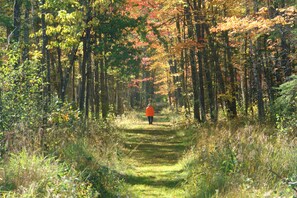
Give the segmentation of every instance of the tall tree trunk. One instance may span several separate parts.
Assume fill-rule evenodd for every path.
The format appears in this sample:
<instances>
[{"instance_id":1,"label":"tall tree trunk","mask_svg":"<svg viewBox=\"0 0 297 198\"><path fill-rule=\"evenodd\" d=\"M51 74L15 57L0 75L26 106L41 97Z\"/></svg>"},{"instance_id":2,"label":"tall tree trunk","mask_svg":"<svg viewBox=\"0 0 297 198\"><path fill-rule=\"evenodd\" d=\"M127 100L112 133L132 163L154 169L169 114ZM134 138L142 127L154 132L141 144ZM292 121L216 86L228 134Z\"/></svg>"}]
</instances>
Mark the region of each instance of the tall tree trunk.
<instances>
[{"instance_id":1,"label":"tall tree trunk","mask_svg":"<svg viewBox=\"0 0 297 198\"><path fill-rule=\"evenodd\" d=\"M50 76L51 76L50 59L50 54L48 49L47 48L48 42L48 38L46 34L46 30L47 28L45 18L45 11L42 7L42 15L41 19L42 27L42 56L43 54L42 61L42 67L41 72L45 72L46 74L45 81L44 81L46 85L44 86L46 86L44 90L45 104L46 108L45 106L46 110L51 97L51 92L50 94L51 89ZM45 3L45 0L42 0L42 5L46 4ZM47 110L46 111L47 113Z\"/></svg>"},{"instance_id":2,"label":"tall tree trunk","mask_svg":"<svg viewBox=\"0 0 297 198\"><path fill-rule=\"evenodd\" d=\"M270 117L272 120L274 116L272 110L272 109L274 101L274 91L273 89L274 85L272 77L272 66L273 64L269 61L267 45L267 40L266 36L263 40L264 50L263 58L264 64L264 76L266 81L268 96L269 100L269 104L270 108L269 107L270 113Z\"/></svg>"},{"instance_id":3,"label":"tall tree trunk","mask_svg":"<svg viewBox=\"0 0 297 198\"><path fill-rule=\"evenodd\" d=\"M86 83L86 93L85 110L85 116L87 120L89 117L89 113L90 107L91 105L91 110L93 113L92 106L93 102L92 101L93 97L92 96L93 91L92 87L93 87L92 73L91 56L91 51L92 50L88 49L88 53L89 53L87 61L87 66ZM90 48L90 44L89 43L88 47L89 45L89 49Z\"/></svg>"},{"instance_id":4,"label":"tall tree trunk","mask_svg":"<svg viewBox=\"0 0 297 198\"><path fill-rule=\"evenodd\" d=\"M286 39L287 35L286 30L285 28L281 28L281 60L281 66L284 70L284 75L285 73L286 80L288 80L288 77L292 75L292 70L288 56L290 51L289 46L287 43Z\"/></svg>"},{"instance_id":5,"label":"tall tree trunk","mask_svg":"<svg viewBox=\"0 0 297 198\"><path fill-rule=\"evenodd\" d=\"M41 17L42 29L42 63L41 74L45 72L46 74L44 81L43 93L42 94L43 102L42 100L43 112L43 130L41 130L40 135L40 143L41 147L44 147L44 130L45 126L47 123L47 115L49 107L49 105L51 97L51 85L50 78L51 74L50 63L50 56L49 52L47 48L48 42L48 38L46 34L46 28L45 14L46 14L44 9L43 7L41 11L42 13ZM42 5L45 5L45 0L42 0Z\"/></svg>"},{"instance_id":6,"label":"tall tree trunk","mask_svg":"<svg viewBox=\"0 0 297 198\"><path fill-rule=\"evenodd\" d=\"M244 63L244 68L243 85L243 90L242 88L243 96L243 101L244 105L245 115L248 115L249 98L248 89L248 64L246 63ZM245 36L244 41L244 60L248 60L248 41L247 36Z\"/></svg>"},{"instance_id":7,"label":"tall tree trunk","mask_svg":"<svg viewBox=\"0 0 297 198\"><path fill-rule=\"evenodd\" d=\"M122 82L119 80L117 80L117 93L116 91L117 97L117 115L122 115L124 112L123 97L123 82Z\"/></svg>"},{"instance_id":8,"label":"tall tree trunk","mask_svg":"<svg viewBox=\"0 0 297 198\"><path fill-rule=\"evenodd\" d=\"M14 28L12 37L14 42L19 42L20 37L21 25L21 12L22 0L14 0L14 9L13 7L14 14L14 18L13 22Z\"/></svg>"},{"instance_id":9,"label":"tall tree trunk","mask_svg":"<svg viewBox=\"0 0 297 198\"><path fill-rule=\"evenodd\" d=\"M65 68L65 75L61 74L60 75L61 79L62 77L61 86L61 96L60 96L63 103L65 100L66 95L66 91L68 84L68 80L69 82L71 71L72 73L72 102L75 103L75 67L74 65L77 58L76 53L78 49L78 45L72 48L71 52L68 57L69 65L69 67Z\"/></svg>"},{"instance_id":10,"label":"tall tree trunk","mask_svg":"<svg viewBox=\"0 0 297 198\"><path fill-rule=\"evenodd\" d=\"M190 47L190 54L189 54L191 70L192 74L192 80L194 100L194 118L198 121L200 122L201 120L200 116L199 99L199 88L197 74L197 70L195 56L195 47ZM189 8L191 5L189 1L189 0L188 1L187 1L189 5L184 8L187 22L188 32L188 40L193 39L194 34L193 25L191 17L190 9Z\"/></svg>"},{"instance_id":11,"label":"tall tree trunk","mask_svg":"<svg viewBox=\"0 0 297 198\"><path fill-rule=\"evenodd\" d=\"M68 57L69 64L70 66L66 68L65 69L65 73L64 78L62 82L61 95L61 99L63 103L65 100L66 95L66 91L71 72L72 72L72 102L75 103L75 69L75 65L74 65L77 58L76 53L78 49L78 45L72 48L71 52Z\"/></svg>"},{"instance_id":12,"label":"tall tree trunk","mask_svg":"<svg viewBox=\"0 0 297 198\"><path fill-rule=\"evenodd\" d=\"M24 20L25 18L24 29L24 34L23 32L24 38L23 38L24 40L24 46L22 54L22 60L23 62L29 59L29 19L30 21L29 17L31 6L30 1L27 0L25 3L25 15Z\"/></svg>"},{"instance_id":13,"label":"tall tree trunk","mask_svg":"<svg viewBox=\"0 0 297 198\"><path fill-rule=\"evenodd\" d=\"M180 107L185 105L184 102L185 101L183 96L183 93L186 94L186 92L184 88L184 61L184 49L182 49L180 53L180 58L178 62L177 61L178 65L175 67L179 68L176 70L181 74L178 79L178 80L180 84L177 91L178 93L178 104ZM178 43L182 43L181 29L180 22L180 17L181 16L177 15L176 23L177 33L177 39Z\"/></svg>"},{"instance_id":14,"label":"tall tree trunk","mask_svg":"<svg viewBox=\"0 0 297 198\"><path fill-rule=\"evenodd\" d=\"M237 116L236 101L236 95L235 76L236 78L234 68L232 64L232 61L231 56L232 56L231 52L231 48L229 44L229 39L228 32L224 32L223 34L225 41L225 45L226 61L226 67L228 70L229 75L230 79L230 97L232 98L227 101L228 115L229 118L233 118Z\"/></svg>"},{"instance_id":15,"label":"tall tree trunk","mask_svg":"<svg viewBox=\"0 0 297 198\"><path fill-rule=\"evenodd\" d=\"M58 58L57 62L57 68L58 66L57 71L59 76L58 80L59 78L60 83L58 83L58 96L60 96L60 98L64 104L65 101L64 94L63 95L64 89L63 91L64 87L63 84L64 80L63 75L62 63L61 59L62 55L62 51L60 47L57 47L57 54Z\"/></svg>"},{"instance_id":16,"label":"tall tree trunk","mask_svg":"<svg viewBox=\"0 0 297 198\"><path fill-rule=\"evenodd\" d=\"M106 62L104 57L106 41L105 35L99 35L99 42L103 43L104 48L102 52L101 53L102 57L100 60L100 77L101 101L101 105L102 117L105 121L107 119L109 108L108 93L107 77L107 73Z\"/></svg>"},{"instance_id":17,"label":"tall tree trunk","mask_svg":"<svg viewBox=\"0 0 297 198\"><path fill-rule=\"evenodd\" d=\"M206 110L205 105L204 86L204 80L203 76L204 71L203 64L203 59L206 57L203 57L202 50L203 49L198 49L197 54L198 59L198 63L199 73L198 71L199 77L199 99L201 111L201 121L204 122L206 121ZM194 0L193 3L194 20L196 32L195 33L196 38L196 42L202 45L203 45L204 39L204 35L203 31L202 22L203 18L199 16L202 16L202 13L201 8L202 4L201 0L197 0L199 1L197 3L196 0Z\"/></svg>"},{"instance_id":18,"label":"tall tree trunk","mask_svg":"<svg viewBox=\"0 0 297 198\"><path fill-rule=\"evenodd\" d=\"M211 68L207 61L208 57L208 55L206 49L204 49L203 52L203 56L205 57L204 61L205 69L206 80L209 101L210 115L212 121L214 122L216 121L215 110L215 101L213 88L213 84L211 74Z\"/></svg>"},{"instance_id":19,"label":"tall tree trunk","mask_svg":"<svg viewBox=\"0 0 297 198\"><path fill-rule=\"evenodd\" d=\"M100 85L99 78L100 80L99 75L99 61L95 59L95 64L94 73L95 77L94 88L95 94L94 92L95 112L95 118L98 119L99 119L100 113Z\"/></svg>"},{"instance_id":20,"label":"tall tree trunk","mask_svg":"<svg viewBox=\"0 0 297 198\"><path fill-rule=\"evenodd\" d=\"M83 42L83 58L81 66L81 80L80 97L79 95L80 100L79 104L79 108L81 112L84 112L85 104L86 85L86 74L87 64L89 59L90 53L90 40L91 34L90 36L91 28L88 26L87 26L84 33ZM91 9L90 2L86 0L85 4L87 12L86 15L85 24L88 24L91 20Z\"/></svg>"},{"instance_id":21,"label":"tall tree trunk","mask_svg":"<svg viewBox=\"0 0 297 198\"><path fill-rule=\"evenodd\" d=\"M258 67L258 62L257 58L259 54L258 53L258 42L257 40L257 45L255 50L251 40L250 41L250 53L252 58L253 70L254 78L257 94L257 101L258 113L258 117L260 122L264 121L265 117L264 104L263 97L262 82L261 84L259 65Z\"/></svg>"},{"instance_id":22,"label":"tall tree trunk","mask_svg":"<svg viewBox=\"0 0 297 198\"><path fill-rule=\"evenodd\" d=\"M210 34L209 28L206 24L205 30L208 35L208 43L211 51L211 55L210 57L215 71L216 87L218 86L220 90L220 93L225 94L226 92L225 84L222 73L220 65L219 58L215 44L215 42L213 37L214 36ZM214 99L216 101L214 107L215 105L215 118L217 121L218 117L218 106L217 101L218 103L217 96L217 94L215 94L216 96ZM217 89L216 93L219 91Z\"/></svg>"}]
</instances>

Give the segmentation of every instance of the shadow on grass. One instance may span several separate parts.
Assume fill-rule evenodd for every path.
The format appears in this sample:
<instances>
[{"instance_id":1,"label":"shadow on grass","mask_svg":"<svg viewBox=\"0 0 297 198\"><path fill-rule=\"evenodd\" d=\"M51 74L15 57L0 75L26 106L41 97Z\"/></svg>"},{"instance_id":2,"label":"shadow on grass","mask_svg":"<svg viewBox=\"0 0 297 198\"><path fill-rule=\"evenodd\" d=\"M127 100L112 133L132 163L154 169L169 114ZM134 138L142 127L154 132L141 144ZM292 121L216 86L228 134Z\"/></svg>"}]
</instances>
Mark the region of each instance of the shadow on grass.
<instances>
[{"instance_id":1,"label":"shadow on grass","mask_svg":"<svg viewBox=\"0 0 297 198\"><path fill-rule=\"evenodd\" d=\"M183 145L163 145L149 144L147 143L143 144L139 144L132 143L128 144L125 144L126 148L134 148L134 149L131 153L131 157L138 160L143 164L152 164L169 165L173 165L178 162L178 160L185 148L185 146Z\"/></svg>"},{"instance_id":2,"label":"shadow on grass","mask_svg":"<svg viewBox=\"0 0 297 198\"><path fill-rule=\"evenodd\" d=\"M187 138L184 133L180 133L176 130L172 130L170 127L170 123L165 123L157 122L152 125L145 124L141 125L137 125L135 129L127 129L123 130L124 138L124 149L127 154L128 159L131 159L136 162L136 169L130 174L124 175L126 183L132 186L138 186L133 189L139 193L139 197L143 197L148 192L151 198L153 193L160 196L180 188L180 185L184 180L181 175L183 171L181 168L176 169L178 161L186 149L188 144Z\"/></svg>"},{"instance_id":3,"label":"shadow on grass","mask_svg":"<svg viewBox=\"0 0 297 198\"><path fill-rule=\"evenodd\" d=\"M139 161L143 164L152 164L169 165L173 165L178 162L179 157L180 157L186 148L186 144L183 137L179 137L176 135L176 131L172 130L166 130L154 129L146 130L133 129L129 130L125 130L127 137L126 141L124 145L126 149L131 150L131 157Z\"/></svg>"},{"instance_id":4,"label":"shadow on grass","mask_svg":"<svg viewBox=\"0 0 297 198\"><path fill-rule=\"evenodd\" d=\"M183 180L184 179L175 179L171 180L165 179L158 179L152 176L137 176L129 175L125 177L125 179L128 184L135 185L144 185L156 187L177 188L175 187L179 186ZM173 171L171 174L175 174Z\"/></svg>"}]
</instances>

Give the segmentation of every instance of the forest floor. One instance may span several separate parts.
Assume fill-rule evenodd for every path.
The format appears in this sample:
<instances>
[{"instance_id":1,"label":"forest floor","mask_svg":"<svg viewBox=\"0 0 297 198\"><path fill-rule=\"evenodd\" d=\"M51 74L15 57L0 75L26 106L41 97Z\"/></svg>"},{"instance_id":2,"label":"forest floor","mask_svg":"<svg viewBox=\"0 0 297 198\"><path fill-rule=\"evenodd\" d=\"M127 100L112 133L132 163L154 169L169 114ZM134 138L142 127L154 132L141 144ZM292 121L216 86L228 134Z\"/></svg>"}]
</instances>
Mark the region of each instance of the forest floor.
<instances>
[{"instance_id":1,"label":"forest floor","mask_svg":"<svg viewBox=\"0 0 297 198\"><path fill-rule=\"evenodd\" d=\"M123 149L127 156L124 160L127 169L125 172L125 179L127 188L129 193L129 197L139 197L144 198L148 197L169 198L178 198L185 197L185 193L181 187L181 184L184 180L185 174L179 160L183 154L187 146L187 141L184 132L171 129L170 122L158 122L161 118L154 117L155 122L151 125L144 121L142 123L136 124L125 129L123 133L124 147Z\"/></svg>"}]
</instances>

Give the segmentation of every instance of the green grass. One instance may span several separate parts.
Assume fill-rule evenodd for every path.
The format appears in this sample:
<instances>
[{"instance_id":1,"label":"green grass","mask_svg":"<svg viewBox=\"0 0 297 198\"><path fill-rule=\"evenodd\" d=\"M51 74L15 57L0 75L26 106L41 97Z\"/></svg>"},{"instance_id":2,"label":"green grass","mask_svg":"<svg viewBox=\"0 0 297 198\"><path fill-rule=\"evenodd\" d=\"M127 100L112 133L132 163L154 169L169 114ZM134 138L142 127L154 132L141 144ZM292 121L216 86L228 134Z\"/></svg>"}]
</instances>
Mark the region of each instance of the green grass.
<instances>
[{"instance_id":1,"label":"green grass","mask_svg":"<svg viewBox=\"0 0 297 198\"><path fill-rule=\"evenodd\" d=\"M87 129L77 123L73 127L63 126L57 126L47 129L46 138L44 142L47 147L46 151L40 152L41 149L37 150L33 150L30 143L27 139L18 139L14 140L18 145L22 145L29 152L20 151L10 152L6 154L5 160L0 161L0 197L83 197L101 197L108 198L117 197L120 193L122 186L122 181L119 174L115 170L118 163L118 144L117 131L113 130L112 126L106 125L100 125L101 123L90 122ZM17 130L14 132L19 135Z\"/></svg>"},{"instance_id":2,"label":"green grass","mask_svg":"<svg viewBox=\"0 0 297 198\"><path fill-rule=\"evenodd\" d=\"M23 151L18 154L13 154L3 167L0 177L0 197L70 197L74 195L78 197L95 197L99 194L92 189L92 184L83 178L80 172L77 171L68 165L61 163L56 159L34 154L30 154L27 152Z\"/></svg>"},{"instance_id":3,"label":"green grass","mask_svg":"<svg viewBox=\"0 0 297 198\"><path fill-rule=\"evenodd\" d=\"M282 135L278 135L276 130L273 126L253 124L244 124L239 120L235 120L229 123L220 123L216 125L202 126L197 130L197 134L195 146L184 155L184 165L188 173L186 181L184 185L186 193L186 197L197 197L201 198L218 197L234 198L241 197L293 197L296 193L292 187L296 188L297 166L296 138Z\"/></svg>"},{"instance_id":4,"label":"green grass","mask_svg":"<svg viewBox=\"0 0 297 198\"><path fill-rule=\"evenodd\" d=\"M179 162L187 146L186 135L184 132L176 130L172 130L170 122L163 122L167 120L163 117L158 117L154 116L155 121L153 125L148 125L147 121L144 121L144 118L140 119L133 123L126 125L126 127L122 133L124 145L123 151L125 155L124 163L126 164L124 175L128 196L133 197L156 197L160 198L165 197L171 198L176 197L184 197L185 193L181 186L184 181L185 173Z\"/></svg>"}]
</instances>

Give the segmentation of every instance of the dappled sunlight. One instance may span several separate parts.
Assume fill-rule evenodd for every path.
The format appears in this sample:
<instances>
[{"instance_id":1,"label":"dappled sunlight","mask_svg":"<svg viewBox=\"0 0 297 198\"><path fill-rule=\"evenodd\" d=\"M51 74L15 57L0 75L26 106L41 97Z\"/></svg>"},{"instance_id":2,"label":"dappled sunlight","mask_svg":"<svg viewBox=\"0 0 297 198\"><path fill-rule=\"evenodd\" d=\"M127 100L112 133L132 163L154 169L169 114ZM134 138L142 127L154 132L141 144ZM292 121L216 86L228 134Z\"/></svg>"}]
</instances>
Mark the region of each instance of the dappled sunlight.
<instances>
[{"instance_id":1,"label":"dappled sunlight","mask_svg":"<svg viewBox=\"0 0 297 198\"><path fill-rule=\"evenodd\" d=\"M182 182L184 181L185 175L182 165L179 162L180 158L185 151L187 146L185 134L171 129L171 124L168 122L156 122L152 125L150 125L146 122L139 123L124 129L122 134L124 143L123 151L126 155L125 163L129 165L124 177L127 185L128 191L132 193L134 197L184 197L184 192L181 187Z\"/></svg>"}]
</instances>

